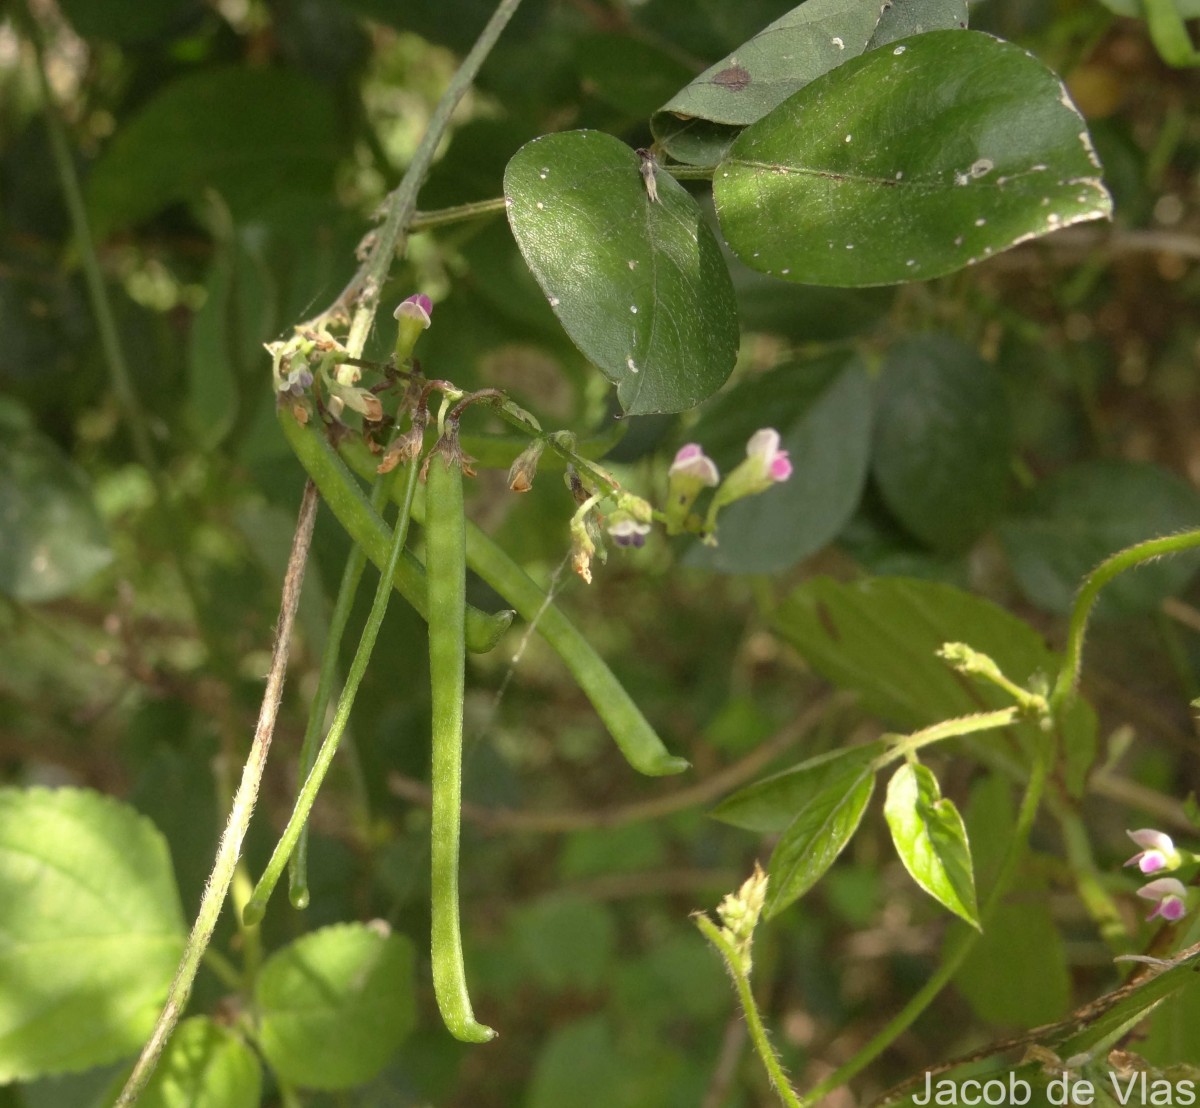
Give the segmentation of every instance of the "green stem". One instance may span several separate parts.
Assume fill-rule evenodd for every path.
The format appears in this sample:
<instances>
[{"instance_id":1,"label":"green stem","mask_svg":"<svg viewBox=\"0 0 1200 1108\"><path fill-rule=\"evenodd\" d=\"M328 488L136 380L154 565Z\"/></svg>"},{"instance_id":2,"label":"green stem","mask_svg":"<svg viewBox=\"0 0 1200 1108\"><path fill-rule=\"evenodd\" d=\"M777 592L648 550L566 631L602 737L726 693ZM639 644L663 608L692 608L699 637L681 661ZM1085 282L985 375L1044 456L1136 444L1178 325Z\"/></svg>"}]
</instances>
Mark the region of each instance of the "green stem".
<instances>
[{"instance_id":1,"label":"green stem","mask_svg":"<svg viewBox=\"0 0 1200 1108\"><path fill-rule=\"evenodd\" d=\"M981 731L1009 726L1018 720L1019 710L1016 706L987 712L977 713L944 721L899 738L878 761L877 766L881 768L926 746L951 738L963 736Z\"/></svg>"},{"instance_id":2,"label":"green stem","mask_svg":"<svg viewBox=\"0 0 1200 1108\"><path fill-rule=\"evenodd\" d=\"M794 1091L765 1029L754 998L748 976L742 969L743 961L717 925L707 916L701 913L693 918L707 940L718 950L735 984L751 1040L772 1084L783 1102L791 1108L803 1108L804 1103Z\"/></svg>"},{"instance_id":3,"label":"green stem","mask_svg":"<svg viewBox=\"0 0 1200 1108\"><path fill-rule=\"evenodd\" d=\"M1083 646L1088 620L1101 590L1119 574L1149 560L1185 551L1200 546L1200 529L1153 539L1136 544L1108 557L1089 573L1076 597L1069 622L1067 646L1050 700L1051 709L1057 714L1068 704L1077 685L1081 668Z\"/></svg>"},{"instance_id":4,"label":"green stem","mask_svg":"<svg viewBox=\"0 0 1200 1108\"><path fill-rule=\"evenodd\" d=\"M415 212L409 221L407 229L409 233L431 229L455 223L504 212L506 207L503 196L480 201L472 202L427 212Z\"/></svg>"},{"instance_id":5,"label":"green stem","mask_svg":"<svg viewBox=\"0 0 1200 1108\"><path fill-rule=\"evenodd\" d=\"M242 918L247 925L255 925L262 920L270 896L306 824L317 794L330 766L348 722L351 710L376 642L392 590L390 583L406 543L411 504L417 481L418 465L413 461L409 466L402 494L400 514L397 519L390 549L363 632L335 711L334 719L301 789L291 816L255 889L244 907ZM395 483L389 479L385 483L390 487Z\"/></svg>"},{"instance_id":6,"label":"green stem","mask_svg":"<svg viewBox=\"0 0 1200 1108\"><path fill-rule=\"evenodd\" d=\"M285 437L299 460L320 491L324 500L350 537L376 566L382 568L387 561L391 538L389 530L325 436L324 429L313 424L300 425L285 404L279 411L279 421ZM393 585L424 620L428 620L428 589L424 567L410 552L404 551L395 567ZM466 627L468 650L484 654L493 648L512 621L512 612L486 613L468 605ZM361 455L356 458L357 466L368 481L377 479L376 461L363 446Z\"/></svg>"},{"instance_id":7,"label":"green stem","mask_svg":"<svg viewBox=\"0 0 1200 1108\"><path fill-rule=\"evenodd\" d=\"M352 356L360 356L376 314L382 289L395 258L404 254L407 240L407 228L415 213L417 197L456 107L468 90L484 61L519 5L521 0L500 0L487 24L455 73L433 112L426 130L399 185L388 197L385 220L376 233L373 246L357 276L332 310L336 314L349 299L356 296L358 301L345 345Z\"/></svg>"},{"instance_id":8,"label":"green stem","mask_svg":"<svg viewBox=\"0 0 1200 1108\"><path fill-rule=\"evenodd\" d=\"M477 526L467 520L466 557L468 566L515 608L520 615L536 629L561 658L606 725L625 758L639 772L653 776L683 772L689 765L685 759L671 755L622 685L593 647L536 582ZM425 524L424 497L417 495L411 510L418 523ZM356 470L362 463L357 454L351 453L348 460Z\"/></svg>"},{"instance_id":9,"label":"green stem","mask_svg":"<svg viewBox=\"0 0 1200 1108\"><path fill-rule=\"evenodd\" d=\"M808 1092L802 1101L805 1106L813 1105L860 1073L914 1023L953 978L980 937L982 932L965 926L958 933L933 974L897 1015L850 1059ZM999 905L1011 882L1026 846L1044 791L1053 753L1053 744L1048 742L1039 746L1022 800L1013 835L1009 841L999 872L980 915L985 927Z\"/></svg>"},{"instance_id":10,"label":"green stem","mask_svg":"<svg viewBox=\"0 0 1200 1108\"><path fill-rule=\"evenodd\" d=\"M195 921L163 1009L116 1103L116 1108L126 1108L134 1103L144 1088L169 1037L183 1012L201 959L208 946L235 872L243 840L254 808L281 700L293 626L319 499L316 488L311 481L306 484L284 581L272 656L255 735L217 852Z\"/></svg>"},{"instance_id":11,"label":"green stem","mask_svg":"<svg viewBox=\"0 0 1200 1108\"><path fill-rule=\"evenodd\" d=\"M346 561L330 621L320 667L317 689L312 702L299 757L299 787L302 788L315 763L321 734L325 726L327 710L338 674L338 663L341 645L367 558L362 546L355 543ZM289 899L296 909L306 909L310 899L307 877L307 857L310 825L305 821L289 862ZM379 513L389 491L389 482L379 479L373 489L369 505Z\"/></svg>"}]
</instances>

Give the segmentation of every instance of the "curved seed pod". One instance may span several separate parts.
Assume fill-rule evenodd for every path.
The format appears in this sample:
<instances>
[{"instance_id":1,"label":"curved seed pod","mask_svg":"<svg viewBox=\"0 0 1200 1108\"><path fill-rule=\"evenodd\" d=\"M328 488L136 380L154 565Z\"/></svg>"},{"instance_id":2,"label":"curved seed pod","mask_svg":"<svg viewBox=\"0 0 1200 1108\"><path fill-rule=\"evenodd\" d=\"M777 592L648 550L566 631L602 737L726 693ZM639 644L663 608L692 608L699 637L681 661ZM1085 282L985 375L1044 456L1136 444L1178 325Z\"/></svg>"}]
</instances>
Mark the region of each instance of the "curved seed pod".
<instances>
[{"instance_id":1,"label":"curved seed pod","mask_svg":"<svg viewBox=\"0 0 1200 1108\"><path fill-rule=\"evenodd\" d=\"M468 1042L485 1042L495 1037L495 1031L475 1020L467 988L460 930L458 877L460 829L463 702L465 687L465 528L462 463L455 430L450 424L426 461L426 540L429 569L429 632L433 727L431 776L433 796L431 823L432 917L432 964L436 999L446 1026L456 1038Z\"/></svg>"},{"instance_id":2,"label":"curved seed pod","mask_svg":"<svg viewBox=\"0 0 1200 1108\"><path fill-rule=\"evenodd\" d=\"M468 566L507 601L527 621L535 624L539 633L564 662L610 732L627 761L640 773L657 776L679 773L690 767L686 759L671 754L615 675L586 638L555 603L547 603L547 593L483 531L468 521L466 531L466 554ZM355 470L364 473L371 468L365 453L347 451L346 459ZM426 525L426 500L418 493L412 505L413 518Z\"/></svg>"},{"instance_id":3,"label":"curved seed pod","mask_svg":"<svg viewBox=\"0 0 1200 1108\"><path fill-rule=\"evenodd\" d=\"M279 421L289 444L335 516L354 542L360 545L372 563L379 567L386 565L391 539L390 530L373 510L362 490L314 420L302 426L286 406L279 409ZM474 653L486 653L492 649L512 622L513 611L487 613L468 605L466 612L465 629L467 648ZM428 620L428 601L425 569L412 553L405 551L396 568L394 586L422 618ZM366 475L373 479L374 471Z\"/></svg>"}]
</instances>

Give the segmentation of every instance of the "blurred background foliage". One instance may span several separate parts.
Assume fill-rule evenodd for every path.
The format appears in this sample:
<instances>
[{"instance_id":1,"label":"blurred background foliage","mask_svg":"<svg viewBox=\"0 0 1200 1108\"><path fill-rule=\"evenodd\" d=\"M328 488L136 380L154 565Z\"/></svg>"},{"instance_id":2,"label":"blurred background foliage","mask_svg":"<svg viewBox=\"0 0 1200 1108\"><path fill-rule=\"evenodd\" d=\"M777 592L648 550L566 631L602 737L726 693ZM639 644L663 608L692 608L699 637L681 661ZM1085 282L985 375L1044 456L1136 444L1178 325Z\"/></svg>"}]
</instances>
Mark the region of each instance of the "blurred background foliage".
<instances>
[{"instance_id":1,"label":"blurred background foliage","mask_svg":"<svg viewBox=\"0 0 1200 1108\"><path fill-rule=\"evenodd\" d=\"M463 1049L442 1030L425 987L417 1031L369 1089L317 1105L744 1106L771 1103L719 964L686 917L739 884L765 844L704 817L719 796L779 763L877 733L879 722L828 691L768 624L778 598L813 573L907 575L951 583L1001 602L1057 643L1080 575L1121 544L1195 524L1200 513L1199 130L1195 77L1160 62L1141 24L1090 0L989 0L971 5L971 25L1020 42L1063 76L1090 125L1116 205L1114 224L1077 227L934 283L855 291L782 285L733 265L744 335L729 387L694 414L633 418L611 462L631 488L660 491L673 449L695 438L727 467L756 426L777 425L799 466L793 484L740 506L716 552L651 540L642 551L612 556L591 587L560 579L570 498L551 472L518 501L495 472L481 472L468 508L534 575L561 583L560 598L693 772L687 783L640 780L629 770L559 663L519 626L495 653L470 659L463 891L476 1008L503 1036L487 1049ZM0 768L5 784L84 784L129 799L168 836L187 910L193 913L253 725L302 474L276 429L263 344L331 301L351 274L374 211L402 171L438 95L490 10L484 0L37 0L56 112L63 118L157 474L132 440L91 311L27 43L7 21L0 28ZM419 203L423 211L500 195L503 165L525 140L554 129L591 126L644 146L649 115L693 75L788 9L790 0L526 0L464 105ZM762 930L755 956L762 1003L787 1066L803 1088L852 1054L927 977L949 924L895 860L876 804L846 855L806 900ZM268 947L326 922L382 917L426 947L428 700L423 625L395 603L355 710L352 744L316 809L310 909L275 905L265 924ZM1195 560L1144 568L1114 588L1089 639L1084 686L1101 714L1101 764L1084 807L1097 859L1123 896L1124 828L1151 824L1186 833L1199 772L1190 700L1200 695ZM612 420L611 391L565 338L498 216L417 235L383 302L424 289L437 303L419 354L433 375L505 388L548 426L591 432ZM1116 982L1108 951L1076 898L1059 844L1047 829L1002 920L933 1010L858 1083L861 1096L1004 1032L1055 1019ZM247 848L251 872L260 869L294 796L294 760L347 540L322 518L274 760ZM945 763L942 786L965 809L981 874L1012 816L1009 788ZM109 1076L92 1074L0 1089L0 1105L82 1104ZM1200 1011L1155 1034L1200 1058ZM209 1011L223 999L218 981L202 975L194 1003ZM498 603L475 581L477 603Z\"/></svg>"}]
</instances>

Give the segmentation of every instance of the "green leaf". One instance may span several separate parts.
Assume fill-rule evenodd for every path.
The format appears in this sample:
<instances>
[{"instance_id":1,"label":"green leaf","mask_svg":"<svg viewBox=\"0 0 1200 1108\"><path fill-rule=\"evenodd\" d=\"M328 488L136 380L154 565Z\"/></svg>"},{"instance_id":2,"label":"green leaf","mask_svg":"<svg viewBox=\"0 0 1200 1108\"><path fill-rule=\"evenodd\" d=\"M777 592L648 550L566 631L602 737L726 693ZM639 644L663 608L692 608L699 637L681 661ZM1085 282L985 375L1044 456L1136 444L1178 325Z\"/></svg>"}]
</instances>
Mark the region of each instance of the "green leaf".
<instances>
[{"instance_id":1,"label":"green leaf","mask_svg":"<svg viewBox=\"0 0 1200 1108\"><path fill-rule=\"evenodd\" d=\"M199 199L210 186L220 192L240 220L282 191L326 192L332 188L337 146L333 104L327 91L316 82L291 71L262 67L215 69L188 75L165 86L134 118L121 127L93 167L86 189L90 217L97 237L148 218L173 202Z\"/></svg>"},{"instance_id":2,"label":"green leaf","mask_svg":"<svg viewBox=\"0 0 1200 1108\"><path fill-rule=\"evenodd\" d=\"M193 1017L182 1022L172 1036L147 1086L137 1101L139 1108L258 1108L261 1102L262 1068L258 1058L241 1037L206 1017ZM111 1089L112 1099L118 1095L127 1075L123 1074Z\"/></svg>"},{"instance_id":3,"label":"green leaf","mask_svg":"<svg viewBox=\"0 0 1200 1108\"><path fill-rule=\"evenodd\" d=\"M1036 673L1048 678L1056 672L1055 659L1035 630L995 604L942 583L904 578L873 578L845 584L817 576L794 589L779 607L775 627L826 680L861 693L867 709L906 731L977 711L1006 707L1012 702L999 690L985 683L965 680L935 655L945 642L961 641L990 656L1009 678L1023 685Z\"/></svg>"},{"instance_id":4,"label":"green leaf","mask_svg":"<svg viewBox=\"0 0 1200 1108\"><path fill-rule=\"evenodd\" d=\"M889 781L884 811L896 848L905 867L918 885L946 908L976 928L981 930L970 850L962 818L952 801L941 796L939 785L932 772L925 765L904 763Z\"/></svg>"},{"instance_id":5,"label":"green leaf","mask_svg":"<svg viewBox=\"0 0 1200 1108\"><path fill-rule=\"evenodd\" d=\"M52 441L38 433L29 423L22 408L5 401L0 409L0 529L5 539L0 544L0 591L15 599L35 603L54 599L71 593L111 562L113 556L105 527L96 509L86 476L66 458Z\"/></svg>"},{"instance_id":6,"label":"green leaf","mask_svg":"<svg viewBox=\"0 0 1200 1108\"><path fill-rule=\"evenodd\" d=\"M273 954L264 965L254 991L260 1016L259 1043L265 1058L284 1080L304 1087L332 1090L352 1087L376 1076L415 1024L415 1007L413 973L414 953L408 939L363 925L349 923L312 932Z\"/></svg>"},{"instance_id":7,"label":"green leaf","mask_svg":"<svg viewBox=\"0 0 1200 1108\"><path fill-rule=\"evenodd\" d=\"M158 37L172 30L181 31L195 29L190 26L204 10L199 0L138 0L137 4L125 0L64 0L60 7L81 38L114 41L124 44L134 44Z\"/></svg>"},{"instance_id":8,"label":"green leaf","mask_svg":"<svg viewBox=\"0 0 1200 1108\"><path fill-rule=\"evenodd\" d=\"M968 9L967 0L909 0L884 6L878 25L867 46L867 50L877 49L904 38L937 30L966 29L968 22Z\"/></svg>"},{"instance_id":9,"label":"green leaf","mask_svg":"<svg viewBox=\"0 0 1200 1108\"><path fill-rule=\"evenodd\" d=\"M862 52L880 21L881 4L876 0L806 0L702 73L662 107L651 122L661 143L668 123L662 116L721 124L743 126L761 118L810 81ZM674 156L679 157L669 140L665 148Z\"/></svg>"},{"instance_id":10,"label":"green leaf","mask_svg":"<svg viewBox=\"0 0 1200 1108\"><path fill-rule=\"evenodd\" d=\"M723 233L734 252L751 267L798 282L856 287L931 278L954 271L1021 242L1079 221L1109 216L1112 207L1085 126L1058 78L1022 48L973 31L935 31L859 56L819 78L742 133L714 175L714 193Z\"/></svg>"},{"instance_id":11,"label":"green leaf","mask_svg":"<svg viewBox=\"0 0 1200 1108\"><path fill-rule=\"evenodd\" d=\"M697 544L688 552L687 563L728 573L771 573L789 568L829 543L850 518L858 504L865 483L869 458L873 407L870 380L859 359L837 354L809 362L786 366L747 380L713 402L691 434L726 473L745 457L746 441L759 428L770 425L780 432L782 448L788 451L794 469L791 478L756 496L736 502L720 512L716 548Z\"/></svg>"},{"instance_id":12,"label":"green leaf","mask_svg":"<svg viewBox=\"0 0 1200 1108\"><path fill-rule=\"evenodd\" d=\"M967 548L1000 512L1011 462L1012 428L1007 398L999 373L971 348L949 336L923 335L899 343L887 353L879 386L872 469L877 486L888 508L913 535L934 548L953 552Z\"/></svg>"},{"instance_id":13,"label":"green leaf","mask_svg":"<svg viewBox=\"0 0 1200 1108\"><path fill-rule=\"evenodd\" d=\"M1022 880L1020 902L1001 904L989 918L987 925L954 978L955 985L981 1020L994 1025L1024 1028L1060 1019L1070 1001L1070 979L1062 936L1050 912L1046 890L1035 880ZM948 932L948 943L958 939L953 929Z\"/></svg>"},{"instance_id":14,"label":"green leaf","mask_svg":"<svg viewBox=\"0 0 1200 1108\"><path fill-rule=\"evenodd\" d=\"M1020 588L1033 603L1053 612L1067 613L1084 576L1107 556L1145 539L1195 527L1200 519L1200 493L1181 478L1155 465L1114 459L1096 459L1062 471L1036 487L1019 512L1001 523L999 532ZM1152 611L1167 597L1182 591L1200 567L1200 555L1189 553L1142 565L1118 577L1102 591L1096 610L1100 615L1127 616Z\"/></svg>"},{"instance_id":15,"label":"green leaf","mask_svg":"<svg viewBox=\"0 0 1200 1108\"><path fill-rule=\"evenodd\" d=\"M847 844L860 823L874 789L875 773L868 768L862 768L847 789L845 780L839 778L805 800L773 851L768 868L770 876L765 911L767 918L775 916L810 889L828 869Z\"/></svg>"},{"instance_id":16,"label":"green leaf","mask_svg":"<svg viewBox=\"0 0 1200 1108\"><path fill-rule=\"evenodd\" d=\"M718 389L732 370L739 339L736 307L728 268L697 204L667 173L657 173L657 202L652 201L641 176L639 156L613 137L589 130L546 135L522 147L507 165L504 182L510 225L526 261L572 341L617 387L619 402L629 415L680 411L695 405Z\"/></svg>"},{"instance_id":17,"label":"green leaf","mask_svg":"<svg viewBox=\"0 0 1200 1108\"><path fill-rule=\"evenodd\" d=\"M761 833L775 833L783 830L805 806L822 793L852 790L865 776L874 775L873 761L887 749L883 740L827 753L807 760L790 769L753 783L725 799L709 813L712 817L734 826Z\"/></svg>"},{"instance_id":18,"label":"green leaf","mask_svg":"<svg viewBox=\"0 0 1200 1108\"><path fill-rule=\"evenodd\" d=\"M616 927L606 905L584 897L568 894L552 894L520 908L512 917L515 950L527 966L532 977L550 990L561 991L572 987L584 991L593 991L600 987L610 969L616 946Z\"/></svg>"},{"instance_id":19,"label":"green leaf","mask_svg":"<svg viewBox=\"0 0 1200 1108\"><path fill-rule=\"evenodd\" d=\"M151 1029L176 967L184 942L182 915L165 841L148 820L110 798L82 790L0 789L0 904L4 904L0 935L0 981L5 982L3 1010L0 1014L0 1082L82 1069L111 1062L138 1049Z\"/></svg>"}]
</instances>

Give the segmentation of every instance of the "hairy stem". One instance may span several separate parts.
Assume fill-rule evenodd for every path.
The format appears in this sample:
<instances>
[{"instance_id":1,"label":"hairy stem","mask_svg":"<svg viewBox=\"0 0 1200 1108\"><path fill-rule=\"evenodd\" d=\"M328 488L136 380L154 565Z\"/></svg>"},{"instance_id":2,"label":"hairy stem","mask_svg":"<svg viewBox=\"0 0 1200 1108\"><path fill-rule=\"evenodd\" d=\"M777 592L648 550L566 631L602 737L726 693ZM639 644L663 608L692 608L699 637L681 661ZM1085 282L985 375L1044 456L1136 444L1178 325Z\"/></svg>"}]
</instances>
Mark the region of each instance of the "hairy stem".
<instances>
[{"instance_id":1,"label":"hairy stem","mask_svg":"<svg viewBox=\"0 0 1200 1108\"><path fill-rule=\"evenodd\" d=\"M1138 543L1108 557L1089 573L1075 600L1069 622L1067 645L1050 701L1051 708L1059 713L1071 699L1078 683L1082 662L1083 645L1090 614L1102 589L1121 573L1153 559L1185 551L1200 546L1200 530L1191 530Z\"/></svg>"},{"instance_id":2,"label":"hairy stem","mask_svg":"<svg viewBox=\"0 0 1200 1108\"><path fill-rule=\"evenodd\" d=\"M201 958L207 948L234 875L243 841L254 808L281 701L294 619L298 605L319 497L311 481L306 483L284 581L272 656L255 735L250 750L194 924L163 1009L117 1101L117 1108L132 1105L145 1087L169 1037L184 1010Z\"/></svg>"}]
</instances>

